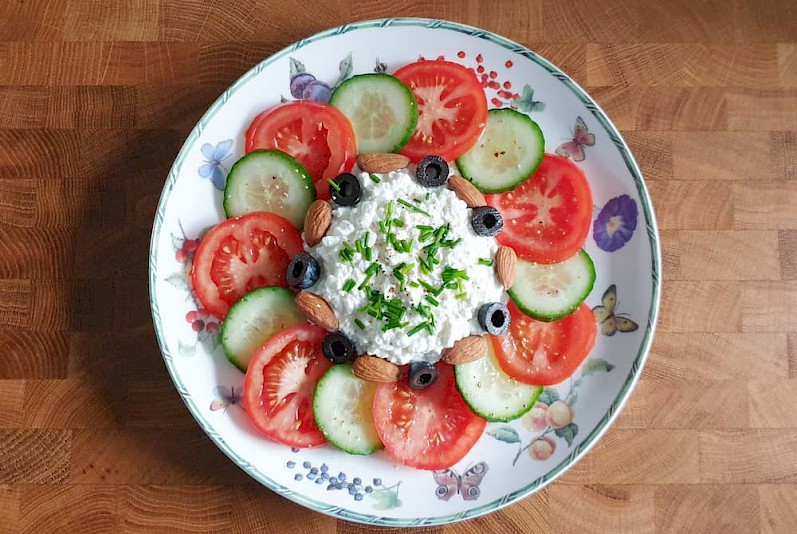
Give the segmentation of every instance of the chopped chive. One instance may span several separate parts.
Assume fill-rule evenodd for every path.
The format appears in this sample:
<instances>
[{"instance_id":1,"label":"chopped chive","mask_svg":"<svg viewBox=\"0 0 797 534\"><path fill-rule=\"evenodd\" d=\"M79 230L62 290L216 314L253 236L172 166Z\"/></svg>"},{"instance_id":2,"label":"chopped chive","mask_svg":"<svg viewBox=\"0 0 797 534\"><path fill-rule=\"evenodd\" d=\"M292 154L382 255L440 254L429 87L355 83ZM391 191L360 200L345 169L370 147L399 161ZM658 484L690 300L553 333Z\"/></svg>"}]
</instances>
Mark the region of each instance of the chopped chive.
<instances>
[{"instance_id":1,"label":"chopped chive","mask_svg":"<svg viewBox=\"0 0 797 534\"><path fill-rule=\"evenodd\" d=\"M488 266L492 266L494 262L494 260L490 258L479 258L478 260L478 264Z\"/></svg>"},{"instance_id":2,"label":"chopped chive","mask_svg":"<svg viewBox=\"0 0 797 534\"><path fill-rule=\"evenodd\" d=\"M393 209L394 203L392 200L387 203L386 210L386 220L389 221L392 219ZM401 200L398 201L401 202Z\"/></svg>"},{"instance_id":3,"label":"chopped chive","mask_svg":"<svg viewBox=\"0 0 797 534\"><path fill-rule=\"evenodd\" d=\"M361 283L358 287L358 289L364 289L379 269L379 264L373 262L365 271L365 277Z\"/></svg>"},{"instance_id":4,"label":"chopped chive","mask_svg":"<svg viewBox=\"0 0 797 534\"><path fill-rule=\"evenodd\" d=\"M401 228L405 227L405 223L400 219L395 218L392 221L393 226L400 228Z\"/></svg>"},{"instance_id":5,"label":"chopped chive","mask_svg":"<svg viewBox=\"0 0 797 534\"><path fill-rule=\"evenodd\" d=\"M373 257L373 251L370 247L366 247L368 248L365 248L365 252L364 256L367 262L368 261L372 261Z\"/></svg>"},{"instance_id":6,"label":"chopped chive","mask_svg":"<svg viewBox=\"0 0 797 534\"><path fill-rule=\"evenodd\" d=\"M418 288L420 287L420 284L416 281L413 281L409 282L409 284L411 287Z\"/></svg>"},{"instance_id":7,"label":"chopped chive","mask_svg":"<svg viewBox=\"0 0 797 534\"><path fill-rule=\"evenodd\" d=\"M348 292L349 292L354 288L356 284L355 280L354 280L350 278L346 280L346 281L342 287L343 291Z\"/></svg>"},{"instance_id":8,"label":"chopped chive","mask_svg":"<svg viewBox=\"0 0 797 534\"><path fill-rule=\"evenodd\" d=\"M403 199L398 199L397 202L403 206L411 210L431 218L431 216L429 213L422 209L410 203Z\"/></svg>"},{"instance_id":9,"label":"chopped chive","mask_svg":"<svg viewBox=\"0 0 797 534\"><path fill-rule=\"evenodd\" d=\"M335 182L334 179L328 179L328 181L331 187L337 191L339 192L341 189L340 185Z\"/></svg>"},{"instance_id":10,"label":"chopped chive","mask_svg":"<svg viewBox=\"0 0 797 534\"><path fill-rule=\"evenodd\" d=\"M407 336L410 337L418 333L426 327L428 323L424 322L417 325L413 328L407 333Z\"/></svg>"},{"instance_id":11,"label":"chopped chive","mask_svg":"<svg viewBox=\"0 0 797 534\"><path fill-rule=\"evenodd\" d=\"M370 178L373 182L378 184L379 182L380 184L381 180L378 176L374 174L370 174Z\"/></svg>"},{"instance_id":12,"label":"chopped chive","mask_svg":"<svg viewBox=\"0 0 797 534\"><path fill-rule=\"evenodd\" d=\"M361 240L357 240L355 243L355 246L356 250L359 254L363 254L364 252L364 247Z\"/></svg>"},{"instance_id":13,"label":"chopped chive","mask_svg":"<svg viewBox=\"0 0 797 534\"><path fill-rule=\"evenodd\" d=\"M432 323L427 322L426 324L425 322L425 327L429 334L432 335L434 334L434 330L431 324Z\"/></svg>"},{"instance_id":14,"label":"chopped chive","mask_svg":"<svg viewBox=\"0 0 797 534\"><path fill-rule=\"evenodd\" d=\"M428 192L426 192L425 196L425 200L429 200L430 198L430 193Z\"/></svg>"},{"instance_id":15,"label":"chopped chive","mask_svg":"<svg viewBox=\"0 0 797 534\"><path fill-rule=\"evenodd\" d=\"M370 231L366 231L366 232L362 240L364 248L369 246L368 242L370 237Z\"/></svg>"},{"instance_id":16,"label":"chopped chive","mask_svg":"<svg viewBox=\"0 0 797 534\"><path fill-rule=\"evenodd\" d=\"M467 295L467 294L463 292L464 293L459 293L454 297L459 300L460 300L464 299Z\"/></svg>"},{"instance_id":17,"label":"chopped chive","mask_svg":"<svg viewBox=\"0 0 797 534\"><path fill-rule=\"evenodd\" d=\"M439 301L430 295L427 295L423 298L425 298L425 300L431 304L436 307L439 306Z\"/></svg>"},{"instance_id":18,"label":"chopped chive","mask_svg":"<svg viewBox=\"0 0 797 534\"><path fill-rule=\"evenodd\" d=\"M357 319L355 319L355 323L358 327L361 330L365 330L365 326L361 320Z\"/></svg>"},{"instance_id":19,"label":"chopped chive","mask_svg":"<svg viewBox=\"0 0 797 534\"><path fill-rule=\"evenodd\" d=\"M430 292L434 293L437 291L432 285L425 281L419 281L420 285Z\"/></svg>"}]
</instances>

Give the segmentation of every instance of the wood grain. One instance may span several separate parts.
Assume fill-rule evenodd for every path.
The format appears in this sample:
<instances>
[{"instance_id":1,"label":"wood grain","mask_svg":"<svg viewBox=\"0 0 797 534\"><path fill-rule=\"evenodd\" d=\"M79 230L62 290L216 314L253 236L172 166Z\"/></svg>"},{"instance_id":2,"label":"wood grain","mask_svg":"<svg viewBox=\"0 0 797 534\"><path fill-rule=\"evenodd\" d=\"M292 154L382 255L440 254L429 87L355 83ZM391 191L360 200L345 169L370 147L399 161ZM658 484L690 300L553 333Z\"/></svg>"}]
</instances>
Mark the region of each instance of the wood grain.
<instances>
[{"instance_id":1,"label":"wood grain","mask_svg":"<svg viewBox=\"0 0 797 534\"><path fill-rule=\"evenodd\" d=\"M153 217L166 174L186 135L220 92L258 61L301 37L352 21L399 15L449 19L489 29L521 43L555 63L591 93L623 133L645 175L661 230L664 285L659 329L638 387L614 426L579 464L543 491L495 513L466 522L416 530L429 533L526 532L794 532L797 507L797 201L797 3L786 0L641 0L508 0L499 4L472 0L337 1L310 4L287 0L262 2L195 0L7 0L0 2L0 532L210 532L363 533L377 530L310 512L261 487L227 459L199 429L176 392L161 359L149 314L146 260Z\"/></svg>"}]
</instances>

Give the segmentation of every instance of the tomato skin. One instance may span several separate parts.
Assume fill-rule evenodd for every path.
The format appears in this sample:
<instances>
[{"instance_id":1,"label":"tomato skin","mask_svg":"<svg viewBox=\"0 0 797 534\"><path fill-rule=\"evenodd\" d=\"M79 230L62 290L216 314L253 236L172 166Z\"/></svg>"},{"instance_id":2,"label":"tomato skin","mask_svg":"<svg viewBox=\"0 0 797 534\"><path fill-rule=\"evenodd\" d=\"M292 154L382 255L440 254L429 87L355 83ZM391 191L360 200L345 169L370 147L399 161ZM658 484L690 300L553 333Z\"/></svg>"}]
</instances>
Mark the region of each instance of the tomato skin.
<instances>
[{"instance_id":1,"label":"tomato skin","mask_svg":"<svg viewBox=\"0 0 797 534\"><path fill-rule=\"evenodd\" d=\"M512 247L521 258L528 261L547 264L565 261L583 248L589 233L593 206L591 190L583 171L567 158L546 153L539 167L530 178L510 192L486 196L487 203L501 211L504 221L503 231L496 236L500 244Z\"/></svg>"},{"instance_id":2,"label":"tomato skin","mask_svg":"<svg viewBox=\"0 0 797 534\"><path fill-rule=\"evenodd\" d=\"M508 306L512 320L509 332L502 335L492 337L493 347L501 368L516 380L533 385L555 385L567 379L574 373L591 351L595 343L597 335L597 324L593 312L587 305L582 303L574 313L560 320L552 322L541 322L524 315L511 300Z\"/></svg>"},{"instance_id":3,"label":"tomato skin","mask_svg":"<svg viewBox=\"0 0 797 534\"><path fill-rule=\"evenodd\" d=\"M334 107L324 103L307 100L286 102L264 111L253 120L246 132L246 153L263 148L279 149L294 157L304 165L313 177L318 199L329 200L329 188L328 181L345 172L349 172L355 164L357 153L355 134L349 119Z\"/></svg>"},{"instance_id":4,"label":"tomato skin","mask_svg":"<svg viewBox=\"0 0 797 534\"><path fill-rule=\"evenodd\" d=\"M251 290L269 285L287 287L284 273L291 258L303 250L301 236L296 228L287 220L273 213L255 212L223 221L209 231L202 240L195 254L191 270L191 281L196 296L207 311L219 318L225 317L231 305ZM249 278L233 278L230 285L220 284L226 273L224 261L232 267L233 261L239 268L235 271ZM225 254L222 249L234 246L239 254ZM252 250L257 253L256 259L252 254ZM241 269L240 264L250 267ZM254 240L260 244L253 246Z\"/></svg>"},{"instance_id":5,"label":"tomato skin","mask_svg":"<svg viewBox=\"0 0 797 534\"><path fill-rule=\"evenodd\" d=\"M486 125L487 117L487 98L473 70L456 63L440 60L431 61L423 60L405 66L396 71L394 75L409 87L416 99L419 115L417 126L409 142L400 152L416 163L426 155L437 155L448 161L454 160L469 150L477 141Z\"/></svg>"},{"instance_id":6,"label":"tomato skin","mask_svg":"<svg viewBox=\"0 0 797 534\"><path fill-rule=\"evenodd\" d=\"M422 390L411 390L405 375L397 382L380 384L375 395L373 408L377 433L392 457L405 465L419 469L436 470L448 468L462 459L482 435L487 423L471 411L456 387L453 366L440 362L436 364L439 374L437 381L431 386ZM442 436L441 442L436 445L431 441L431 436Z\"/></svg>"},{"instance_id":7,"label":"tomato skin","mask_svg":"<svg viewBox=\"0 0 797 534\"><path fill-rule=\"evenodd\" d=\"M294 447L306 448L323 445L327 442L315 422L312 407L313 396L317 382L332 365L323 354L321 347L326 331L320 327L309 325L297 325L287 329L268 340L252 358L246 372L242 402L248 417L257 430L270 439ZM279 396L286 391L287 395Z\"/></svg>"}]
</instances>

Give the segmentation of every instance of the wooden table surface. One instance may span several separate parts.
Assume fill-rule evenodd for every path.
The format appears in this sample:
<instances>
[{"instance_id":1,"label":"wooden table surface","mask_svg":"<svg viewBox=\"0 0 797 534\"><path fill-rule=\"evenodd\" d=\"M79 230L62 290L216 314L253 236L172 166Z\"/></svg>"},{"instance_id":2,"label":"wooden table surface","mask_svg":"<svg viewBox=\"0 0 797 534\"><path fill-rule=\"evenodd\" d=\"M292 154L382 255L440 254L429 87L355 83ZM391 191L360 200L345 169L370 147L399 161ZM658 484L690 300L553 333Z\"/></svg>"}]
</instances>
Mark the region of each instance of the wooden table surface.
<instances>
[{"instance_id":1,"label":"wooden table surface","mask_svg":"<svg viewBox=\"0 0 797 534\"><path fill-rule=\"evenodd\" d=\"M527 45L563 68L598 100L629 141L649 183L661 231L664 264L663 307L652 354L640 383L616 424L584 460L544 491L489 516L429 532L794 532L797 527L797 3L791 0L650 0L388 1L342 0L315 5L287 0L172 1L168 0L1 0L0 5L0 532L233 531L358 533L368 529L307 511L258 485L227 459L198 428L170 382L155 339L148 306L147 255L153 214L166 174L186 135L216 96L256 62L299 38L349 21L398 15L443 18L480 26Z\"/></svg>"}]
</instances>

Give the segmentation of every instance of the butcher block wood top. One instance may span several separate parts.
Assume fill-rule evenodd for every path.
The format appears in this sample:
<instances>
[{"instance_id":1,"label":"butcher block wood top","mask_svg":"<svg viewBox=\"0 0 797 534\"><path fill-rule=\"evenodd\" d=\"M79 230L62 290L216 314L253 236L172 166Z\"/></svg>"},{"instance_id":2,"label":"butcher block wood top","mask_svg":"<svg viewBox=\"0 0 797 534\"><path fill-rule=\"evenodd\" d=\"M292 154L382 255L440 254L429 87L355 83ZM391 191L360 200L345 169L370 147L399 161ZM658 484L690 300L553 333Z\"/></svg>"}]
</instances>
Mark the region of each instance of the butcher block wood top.
<instances>
[{"instance_id":1,"label":"butcher block wood top","mask_svg":"<svg viewBox=\"0 0 797 534\"><path fill-rule=\"evenodd\" d=\"M155 338L148 301L147 258L153 214L168 171L186 135L216 97L251 66L291 42L327 28L358 20L395 16L443 18L485 28L528 46L564 69L598 101L631 145L651 192L661 234L664 274L661 315L652 353L638 386L614 426L582 461L543 491L486 517L425 530L449 533L514 532L794 532L797 527L797 3L789 0L526 0L491 2L440 0L300 2L288 0L1 0L0 5L0 532L203 532L358 533L374 530L308 511L260 486L223 455L193 420L170 381Z\"/></svg>"}]
</instances>

